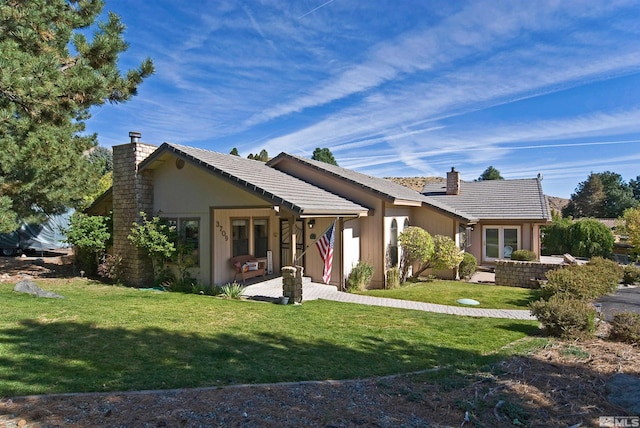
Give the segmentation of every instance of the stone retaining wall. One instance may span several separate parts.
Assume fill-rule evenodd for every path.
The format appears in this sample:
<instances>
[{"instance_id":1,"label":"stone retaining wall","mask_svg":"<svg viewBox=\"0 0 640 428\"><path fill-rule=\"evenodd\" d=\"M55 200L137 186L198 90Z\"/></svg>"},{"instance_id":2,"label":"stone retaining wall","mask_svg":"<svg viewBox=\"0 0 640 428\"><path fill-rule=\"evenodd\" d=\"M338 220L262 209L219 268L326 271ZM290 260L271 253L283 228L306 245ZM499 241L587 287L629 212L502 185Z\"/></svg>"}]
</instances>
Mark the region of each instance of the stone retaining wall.
<instances>
[{"instance_id":1,"label":"stone retaining wall","mask_svg":"<svg viewBox=\"0 0 640 428\"><path fill-rule=\"evenodd\" d=\"M496 261L495 272L495 284L505 286L514 286L526 288L539 288L539 284L537 280L546 280L546 272L562 267L562 265L549 263L503 260Z\"/></svg>"}]
</instances>

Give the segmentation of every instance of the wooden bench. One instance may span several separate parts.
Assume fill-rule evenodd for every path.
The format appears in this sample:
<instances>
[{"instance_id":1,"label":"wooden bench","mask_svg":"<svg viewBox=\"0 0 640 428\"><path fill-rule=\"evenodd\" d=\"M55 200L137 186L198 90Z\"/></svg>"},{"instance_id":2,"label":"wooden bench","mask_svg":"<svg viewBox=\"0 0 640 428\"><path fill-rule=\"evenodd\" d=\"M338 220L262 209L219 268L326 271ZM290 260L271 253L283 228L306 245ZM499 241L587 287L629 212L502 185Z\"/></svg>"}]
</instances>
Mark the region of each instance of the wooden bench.
<instances>
[{"instance_id":1,"label":"wooden bench","mask_svg":"<svg viewBox=\"0 0 640 428\"><path fill-rule=\"evenodd\" d=\"M252 255L239 255L231 258L229 261L235 272L234 279L235 282L239 275L244 283L247 279L259 276L265 276L266 272L266 263L263 261L259 261ZM255 263L256 268L250 269L250 264Z\"/></svg>"}]
</instances>

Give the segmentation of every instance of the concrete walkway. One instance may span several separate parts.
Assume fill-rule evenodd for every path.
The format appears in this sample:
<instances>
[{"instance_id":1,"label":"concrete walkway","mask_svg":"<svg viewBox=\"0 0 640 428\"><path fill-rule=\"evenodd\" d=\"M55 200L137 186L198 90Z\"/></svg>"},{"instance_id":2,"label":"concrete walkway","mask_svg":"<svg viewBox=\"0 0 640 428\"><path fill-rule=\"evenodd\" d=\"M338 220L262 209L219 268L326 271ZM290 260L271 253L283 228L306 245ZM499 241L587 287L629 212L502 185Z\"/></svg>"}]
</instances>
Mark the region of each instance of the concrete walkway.
<instances>
[{"instance_id":1,"label":"concrete walkway","mask_svg":"<svg viewBox=\"0 0 640 428\"><path fill-rule=\"evenodd\" d=\"M436 304L360 295L337 291L337 287L306 281L303 285L303 302L319 299L350 303L389 307L464 316L527 320L536 320L527 310L480 309L482 308L449 306ZM250 298L261 299L278 299L282 294L282 278L276 278L247 286L243 295Z\"/></svg>"}]
</instances>

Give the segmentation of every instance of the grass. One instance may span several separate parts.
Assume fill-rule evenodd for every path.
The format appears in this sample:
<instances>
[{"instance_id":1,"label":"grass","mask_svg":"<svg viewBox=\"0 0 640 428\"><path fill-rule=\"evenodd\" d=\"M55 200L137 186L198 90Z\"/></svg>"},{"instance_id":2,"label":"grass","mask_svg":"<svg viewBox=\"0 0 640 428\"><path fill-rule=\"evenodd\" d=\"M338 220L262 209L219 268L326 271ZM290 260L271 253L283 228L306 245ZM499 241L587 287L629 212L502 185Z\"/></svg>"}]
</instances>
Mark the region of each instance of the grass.
<instances>
[{"instance_id":1,"label":"grass","mask_svg":"<svg viewBox=\"0 0 640 428\"><path fill-rule=\"evenodd\" d=\"M474 307L490 309L527 309L530 302L538 299L538 291L525 288L500 286L445 280L437 280L428 282L409 283L399 288L387 290L370 290L360 293L373 296L399 299L455 306L466 306L458 303L457 299L470 298L479 301L480 305Z\"/></svg>"},{"instance_id":2,"label":"grass","mask_svg":"<svg viewBox=\"0 0 640 428\"><path fill-rule=\"evenodd\" d=\"M421 370L439 366L473 369L497 360L509 352L506 345L538 331L536 322L463 317L325 301L314 301L299 305L278 305L261 302L229 300L207 296L151 291L101 285L87 280L39 281L41 288L61 294L66 299L43 299L13 292L11 284L0 284L0 397L31 394L96 391L116 391L211 386L244 383L360 378Z\"/></svg>"}]
</instances>

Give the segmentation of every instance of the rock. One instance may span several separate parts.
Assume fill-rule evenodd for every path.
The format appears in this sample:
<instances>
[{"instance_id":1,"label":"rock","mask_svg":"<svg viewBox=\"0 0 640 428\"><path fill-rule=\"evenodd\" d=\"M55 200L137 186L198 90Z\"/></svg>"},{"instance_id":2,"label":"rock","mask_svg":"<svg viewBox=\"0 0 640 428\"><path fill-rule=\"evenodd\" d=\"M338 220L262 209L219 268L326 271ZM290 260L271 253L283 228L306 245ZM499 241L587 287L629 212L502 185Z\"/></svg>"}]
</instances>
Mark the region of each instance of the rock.
<instances>
[{"instance_id":1,"label":"rock","mask_svg":"<svg viewBox=\"0 0 640 428\"><path fill-rule=\"evenodd\" d=\"M578 262L571 254L567 253L566 252L563 256L563 259L566 264L573 265L577 265L578 263Z\"/></svg>"},{"instance_id":2,"label":"rock","mask_svg":"<svg viewBox=\"0 0 640 428\"><path fill-rule=\"evenodd\" d=\"M606 384L607 398L610 402L626 409L630 415L640 415L640 377L621 373L613 376Z\"/></svg>"},{"instance_id":3,"label":"rock","mask_svg":"<svg viewBox=\"0 0 640 428\"><path fill-rule=\"evenodd\" d=\"M58 294L40 289L37 284L32 281L27 279L24 279L15 284L14 291L17 292L24 293L33 295L37 297L52 298L63 298L65 297Z\"/></svg>"}]
</instances>

